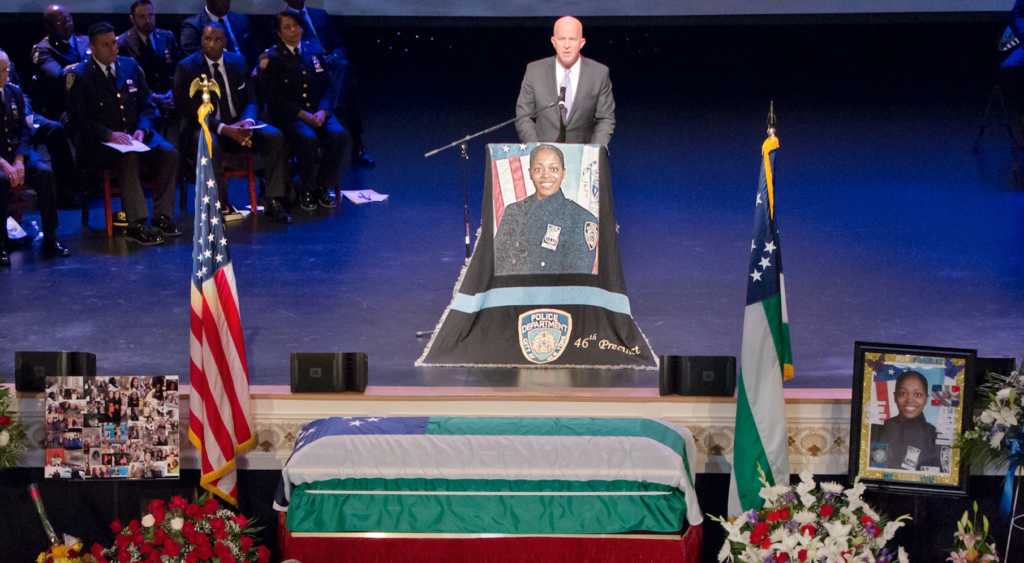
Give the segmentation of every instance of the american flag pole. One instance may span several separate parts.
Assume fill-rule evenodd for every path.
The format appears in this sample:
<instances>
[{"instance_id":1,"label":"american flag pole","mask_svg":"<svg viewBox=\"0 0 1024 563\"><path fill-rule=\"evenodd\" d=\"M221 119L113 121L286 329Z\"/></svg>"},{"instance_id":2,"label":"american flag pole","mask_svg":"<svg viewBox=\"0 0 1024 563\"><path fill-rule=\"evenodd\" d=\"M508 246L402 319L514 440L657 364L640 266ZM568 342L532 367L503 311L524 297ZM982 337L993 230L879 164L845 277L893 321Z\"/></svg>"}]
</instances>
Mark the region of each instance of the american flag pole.
<instances>
[{"instance_id":1,"label":"american flag pole","mask_svg":"<svg viewBox=\"0 0 1024 563\"><path fill-rule=\"evenodd\" d=\"M190 286L190 362L189 438L198 453L201 471L200 486L235 507L238 503L237 459L256 443L251 427L248 374L243 331L240 318L237 289L224 227L213 164L212 139L207 119L214 111L210 91L220 95L217 84L203 76L193 81L190 90L191 97L201 90L203 101L197 115L202 132L198 140L196 166L196 189L192 267Z\"/></svg>"}]
</instances>

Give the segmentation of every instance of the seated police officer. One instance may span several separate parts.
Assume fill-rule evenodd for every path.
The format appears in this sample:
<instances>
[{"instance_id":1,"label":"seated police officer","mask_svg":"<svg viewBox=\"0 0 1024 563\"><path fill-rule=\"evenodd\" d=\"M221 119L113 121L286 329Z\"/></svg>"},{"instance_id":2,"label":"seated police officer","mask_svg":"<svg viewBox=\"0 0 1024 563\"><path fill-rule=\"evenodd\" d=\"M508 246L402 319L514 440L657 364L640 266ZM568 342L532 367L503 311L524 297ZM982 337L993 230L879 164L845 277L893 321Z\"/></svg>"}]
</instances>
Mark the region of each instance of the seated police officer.
<instances>
[{"instance_id":1,"label":"seated police officer","mask_svg":"<svg viewBox=\"0 0 1024 563\"><path fill-rule=\"evenodd\" d=\"M176 106L182 109L182 139L191 146L195 146L200 131L196 113L201 103L200 96L189 99L189 90L193 80L203 74L217 82L222 97L211 96L217 111L209 118L214 144L213 159L214 169L218 178L223 176L223 160L221 151L234 152L253 146L262 154L267 172L266 199L266 214L277 221L287 223L292 220L284 205L287 171L286 152L283 135L278 129L268 125L256 129L257 106L254 86L249 83L249 76L243 56L225 51L226 33L222 24L210 23L203 30L201 51L188 56L178 64L175 79L174 93Z\"/></svg>"},{"instance_id":2,"label":"seated police officer","mask_svg":"<svg viewBox=\"0 0 1024 563\"><path fill-rule=\"evenodd\" d=\"M13 62L10 62L8 81L22 89L22 94L25 100L25 115L30 126L29 144L33 146L46 145L58 190L58 207L79 208L80 178L76 169L69 139L64 125L59 121L51 120L34 110L30 97L25 91ZM61 84L63 89L63 78Z\"/></svg>"},{"instance_id":3,"label":"seated police officer","mask_svg":"<svg viewBox=\"0 0 1024 563\"><path fill-rule=\"evenodd\" d=\"M301 184L299 198L301 209L312 212L318 205L330 208L336 206L333 191L340 181L342 156L349 151L351 139L331 111L337 85L328 71L324 52L318 43L302 41L303 29L296 15L289 12L282 12L276 16L276 27L280 43L264 52L260 59L261 78L264 82L270 119L283 131L298 161Z\"/></svg>"},{"instance_id":4,"label":"seated police officer","mask_svg":"<svg viewBox=\"0 0 1024 563\"><path fill-rule=\"evenodd\" d=\"M174 107L172 89L176 64L182 58L177 40L171 31L156 27L156 15L152 0L135 0L130 7L130 19L133 27L116 38L120 55L134 58L146 76L147 83L151 90L153 100L164 118L170 115Z\"/></svg>"},{"instance_id":5,"label":"seated police officer","mask_svg":"<svg viewBox=\"0 0 1024 563\"><path fill-rule=\"evenodd\" d=\"M305 40L319 43L327 54L330 71L334 73L338 84L338 98L335 103L336 113L339 120L350 134L352 139L352 158L354 163L369 168L375 167L375 161L365 148L363 142L363 121L355 77L356 71L339 35L331 23L329 14L323 9L305 5L307 0L284 0L284 10L296 14L303 27L303 36Z\"/></svg>"},{"instance_id":6,"label":"seated police officer","mask_svg":"<svg viewBox=\"0 0 1024 563\"><path fill-rule=\"evenodd\" d=\"M33 46L31 58L34 66L33 87L29 90L33 93L36 111L51 119L60 120L65 110L64 79L65 70L72 65L87 61L90 55L89 42L85 36L75 34L73 17L66 7L59 5L50 5L44 13L44 27L48 35Z\"/></svg>"},{"instance_id":7,"label":"seated police officer","mask_svg":"<svg viewBox=\"0 0 1024 563\"><path fill-rule=\"evenodd\" d=\"M29 126L26 120L26 100L19 87L9 82L10 59L4 51L0 50L0 267L9 267L10 263L6 248L7 238L6 220L8 215L9 192L11 188L20 188L30 184L36 191L44 238L43 253L49 257L66 257L72 253L56 238L58 219L56 204L56 189L52 172L28 146Z\"/></svg>"},{"instance_id":8,"label":"seated police officer","mask_svg":"<svg viewBox=\"0 0 1024 563\"><path fill-rule=\"evenodd\" d=\"M70 115L81 160L114 170L122 195L122 199L129 223L127 233L129 239L143 245L162 244L165 236L180 236L181 232L171 219L178 158L177 150L151 128L154 110L145 76L133 59L117 56L117 44L113 28L109 23L100 22L91 26L88 33L92 52L90 60L77 65L68 72L67 81ZM148 213L140 176L143 167L155 174L154 199L154 218L151 226L145 225ZM108 143L124 146L132 145L134 140L143 143L150 149L145 152L121 152L103 144Z\"/></svg>"}]
</instances>

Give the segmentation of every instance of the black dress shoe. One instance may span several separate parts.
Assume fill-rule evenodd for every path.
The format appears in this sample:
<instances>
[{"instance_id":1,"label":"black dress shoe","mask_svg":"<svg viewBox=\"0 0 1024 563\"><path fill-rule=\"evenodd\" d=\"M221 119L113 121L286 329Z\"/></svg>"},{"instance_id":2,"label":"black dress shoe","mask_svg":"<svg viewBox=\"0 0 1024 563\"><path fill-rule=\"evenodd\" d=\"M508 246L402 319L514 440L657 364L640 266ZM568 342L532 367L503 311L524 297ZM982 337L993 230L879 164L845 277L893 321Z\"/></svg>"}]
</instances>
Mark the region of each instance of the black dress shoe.
<instances>
[{"instance_id":1,"label":"black dress shoe","mask_svg":"<svg viewBox=\"0 0 1024 563\"><path fill-rule=\"evenodd\" d=\"M159 230L164 237L177 237L182 235L182 231L174 221L170 217L160 214L153 221L153 227Z\"/></svg>"},{"instance_id":2,"label":"black dress shoe","mask_svg":"<svg viewBox=\"0 0 1024 563\"><path fill-rule=\"evenodd\" d=\"M322 207L327 208L337 208L337 202L335 198L333 188L326 188L321 194L318 200L318 204Z\"/></svg>"},{"instance_id":3,"label":"black dress shoe","mask_svg":"<svg viewBox=\"0 0 1024 563\"><path fill-rule=\"evenodd\" d=\"M42 250L43 255L48 258L59 257L68 257L73 253L57 239L46 238L43 243Z\"/></svg>"},{"instance_id":4,"label":"black dress shoe","mask_svg":"<svg viewBox=\"0 0 1024 563\"><path fill-rule=\"evenodd\" d=\"M129 240L144 246L150 246L163 244L165 240L163 235L159 229L148 225L142 222L138 222L131 224L127 229L126 236Z\"/></svg>"},{"instance_id":5,"label":"black dress shoe","mask_svg":"<svg viewBox=\"0 0 1024 563\"><path fill-rule=\"evenodd\" d=\"M6 250L0 247L0 267L6 268L10 268L10 261L9 256Z\"/></svg>"},{"instance_id":6,"label":"black dress shoe","mask_svg":"<svg viewBox=\"0 0 1024 563\"><path fill-rule=\"evenodd\" d=\"M292 223L292 218L282 202L276 198L272 198L265 206L265 213L267 217L276 222L284 224L288 224Z\"/></svg>"},{"instance_id":7,"label":"black dress shoe","mask_svg":"<svg viewBox=\"0 0 1024 563\"><path fill-rule=\"evenodd\" d=\"M376 164L374 159L366 149L362 148L357 152L355 159L355 164L362 167L367 168L374 168Z\"/></svg>"},{"instance_id":8,"label":"black dress shoe","mask_svg":"<svg viewBox=\"0 0 1024 563\"><path fill-rule=\"evenodd\" d=\"M317 207L317 200L312 192L303 192L300 196L300 208L305 211L310 212L314 211Z\"/></svg>"}]
</instances>

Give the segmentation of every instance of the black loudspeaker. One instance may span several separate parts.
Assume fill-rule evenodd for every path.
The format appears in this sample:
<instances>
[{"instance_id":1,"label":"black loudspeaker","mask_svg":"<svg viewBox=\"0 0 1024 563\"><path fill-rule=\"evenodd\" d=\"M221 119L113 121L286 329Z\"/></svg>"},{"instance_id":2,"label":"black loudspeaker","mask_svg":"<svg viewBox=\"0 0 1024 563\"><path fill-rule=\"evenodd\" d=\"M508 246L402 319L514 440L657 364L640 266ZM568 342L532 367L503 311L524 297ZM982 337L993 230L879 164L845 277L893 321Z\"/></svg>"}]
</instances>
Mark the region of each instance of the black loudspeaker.
<instances>
[{"instance_id":1,"label":"black loudspeaker","mask_svg":"<svg viewBox=\"0 0 1024 563\"><path fill-rule=\"evenodd\" d=\"M1015 358L995 358L977 357L975 360L974 381L976 390L981 385L987 382L989 373L996 373L1004 376L1008 375L1016 369L1016 363Z\"/></svg>"},{"instance_id":2,"label":"black loudspeaker","mask_svg":"<svg viewBox=\"0 0 1024 563\"><path fill-rule=\"evenodd\" d=\"M731 356L661 356L661 362L659 382L659 391L661 395L677 394L687 396L732 396L735 390L736 378L736 358Z\"/></svg>"},{"instance_id":3,"label":"black loudspeaker","mask_svg":"<svg viewBox=\"0 0 1024 563\"><path fill-rule=\"evenodd\" d=\"M96 357L94 353L80 352L50 351L46 352L36 351L16 351L15 356L15 387L17 391L36 392L41 392L45 390L46 376L96 376Z\"/></svg>"},{"instance_id":4,"label":"black loudspeaker","mask_svg":"<svg viewBox=\"0 0 1024 563\"><path fill-rule=\"evenodd\" d=\"M368 359L366 353L291 353L291 391L296 393L311 392L339 392L350 391L363 392L367 385Z\"/></svg>"}]
</instances>

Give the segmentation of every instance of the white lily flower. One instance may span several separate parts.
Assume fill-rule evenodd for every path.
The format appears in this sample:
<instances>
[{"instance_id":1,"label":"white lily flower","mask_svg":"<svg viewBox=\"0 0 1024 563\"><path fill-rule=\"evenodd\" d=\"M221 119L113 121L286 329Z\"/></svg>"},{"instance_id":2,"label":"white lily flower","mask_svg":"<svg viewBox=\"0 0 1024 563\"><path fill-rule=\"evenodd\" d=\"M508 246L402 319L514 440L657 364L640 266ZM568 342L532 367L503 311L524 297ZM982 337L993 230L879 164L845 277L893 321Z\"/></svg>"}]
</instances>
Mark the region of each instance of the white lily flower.
<instances>
[{"instance_id":1,"label":"white lily flower","mask_svg":"<svg viewBox=\"0 0 1024 563\"><path fill-rule=\"evenodd\" d=\"M898 530L904 526L904 522L896 520L898 521L892 521L886 524L882 532L881 537L884 544L892 540Z\"/></svg>"},{"instance_id":2,"label":"white lily flower","mask_svg":"<svg viewBox=\"0 0 1024 563\"><path fill-rule=\"evenodd\" d=\"M817 515L813 512L804 510L796 513L793 517L793 519L802 525L808 524L817 521Z\"/></svg>"},{"instance_id":3,"label":"white lily flower","mask_svg":"<svg viewBox=\"0 0 1024 563\"><path fill-rule=\"evenodd\" d=\"M995 432L989 439L989 444L991 448L996 449L1000 449L1003 439L1005 436L1005 432Z\"/></svg>"},{"instance_id":4,"label":"white lily flower","mask_svg":"<svg viewBox=\"0 0 1024 563\"><path fill-rule=\"evenodd\" d=\"M822 490L826 493L839 494L844 491L844 487L838 483L831 481L820 483L820 485Z\"/></svg>"},{"instance_id":5,"label":"white lily flower","mask_svg":"<svg viewBox=\"0 0 1024 563\"><path fill-rule=\"evenodd\" d=\"M825 522L824 526L828 532L829 539L840 540L844 542L846 541L853 526L849 524L843 524L840 522Z\"/></svg>"},{"instance_id":6,"label":"white lily flower","mask_svg":"<svg viewBox=\"0 0 1024 563\"><path fill-rule=\"evenodd\" d=\"M907 553L902 546L899 546L897 555L898 563L909 563L909 557Z\"/></svg>"}]
</instances>

